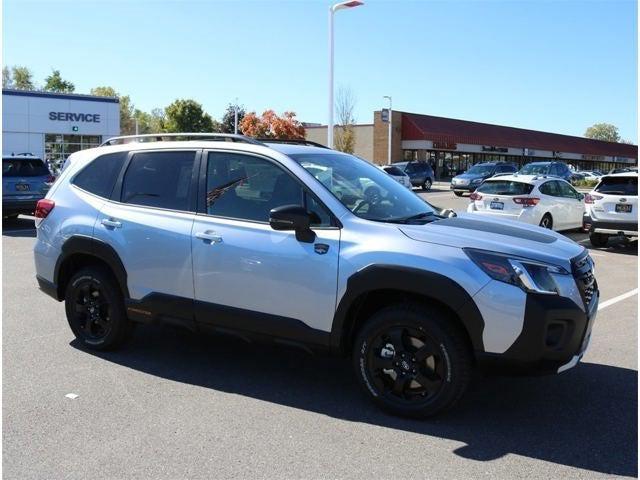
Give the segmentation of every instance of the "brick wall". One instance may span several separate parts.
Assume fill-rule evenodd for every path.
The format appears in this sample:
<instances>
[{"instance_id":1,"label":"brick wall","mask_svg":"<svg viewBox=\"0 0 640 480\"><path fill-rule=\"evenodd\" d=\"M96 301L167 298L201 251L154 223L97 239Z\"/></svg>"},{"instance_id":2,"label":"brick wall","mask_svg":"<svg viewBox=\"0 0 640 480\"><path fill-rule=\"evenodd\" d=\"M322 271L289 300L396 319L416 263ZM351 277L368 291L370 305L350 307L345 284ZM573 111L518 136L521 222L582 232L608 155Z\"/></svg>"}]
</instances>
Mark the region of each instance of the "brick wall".
<instances>
[{"instance_id":1,"label":"brick wall","mask_svg":"<svg viewBox=\"0 0 640 480\"><path fill-rule=\"evenodd\" d=\"M388 157L388 123L381 122L381 111L374 111L374 118L373 145L373 162L380 165L387 163ZM393 110L392 115L393 130L392 128L392 152L391 159L392 163L403 160L402 151L402 112Z\"/></svg>"}]
</instances>

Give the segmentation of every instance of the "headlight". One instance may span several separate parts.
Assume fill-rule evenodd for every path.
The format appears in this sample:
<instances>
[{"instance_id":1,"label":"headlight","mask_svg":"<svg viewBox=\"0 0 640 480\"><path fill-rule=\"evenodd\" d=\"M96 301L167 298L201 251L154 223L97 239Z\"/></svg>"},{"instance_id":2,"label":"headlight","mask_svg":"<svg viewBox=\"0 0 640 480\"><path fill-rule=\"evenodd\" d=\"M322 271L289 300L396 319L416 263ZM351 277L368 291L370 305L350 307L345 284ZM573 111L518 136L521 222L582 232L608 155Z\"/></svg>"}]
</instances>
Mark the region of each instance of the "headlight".
<instances>
[{"instance_id":1,"label":"headlight","mask_svg":"<svg viewBox=\"0 0 640 480\"><path fill-rule=\"evenodd\" d=\"M557 287L550 273L568 275L568 271L561 267L519 257L499 254L475 249L464 249L465 252L474 263L493 279L519 287L525 291L546 294L558 294Z\"/></svg>"},{"instance_id":2,"label":"headlight","mask_svg":"<svg viewBox=\"0 0 640 480\"><path fill-rule=\"evenodd\" d=\"M481 178L476 178L478 179L474 179L469 183L478 184L476 183L480 183L484 180Z\"/></svg>"}]
</instances>

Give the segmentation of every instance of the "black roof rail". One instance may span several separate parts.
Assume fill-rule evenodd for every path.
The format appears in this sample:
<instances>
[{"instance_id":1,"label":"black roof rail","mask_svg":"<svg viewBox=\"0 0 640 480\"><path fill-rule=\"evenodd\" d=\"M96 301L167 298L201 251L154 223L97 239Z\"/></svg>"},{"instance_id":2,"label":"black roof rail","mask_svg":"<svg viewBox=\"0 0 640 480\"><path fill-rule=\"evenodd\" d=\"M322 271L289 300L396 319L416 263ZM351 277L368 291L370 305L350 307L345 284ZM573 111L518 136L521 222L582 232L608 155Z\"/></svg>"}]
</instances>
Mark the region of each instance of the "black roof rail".
<instances>
[{"instance_id":1,"label":"black roof rail","mask_svg":"<svg viewBox=\"0 0 640 480\"><path fill-rule=\"evenodd\" d=\"M173 141L205 140L218 141L225 141L246 143L265 146L263 143L255 139L241 135L220 133L155 133L153 134L129 135L112 137L103 142L100 146L106 146L130 143Z\"/></svg>"},{"instance_id":2,"label":"black roof rail","mask_svg":"<svg viewBox=\"0 0 640 480\"><path fill-rule=\"evenodd\" d=\"M277 143L297 145L304 145L317 147L322 148L329 149L329 147L316 142L311 141L304 139L284 139L262 138L256 139L261 142L268 143Z\"/></svg>"}]
</instances>

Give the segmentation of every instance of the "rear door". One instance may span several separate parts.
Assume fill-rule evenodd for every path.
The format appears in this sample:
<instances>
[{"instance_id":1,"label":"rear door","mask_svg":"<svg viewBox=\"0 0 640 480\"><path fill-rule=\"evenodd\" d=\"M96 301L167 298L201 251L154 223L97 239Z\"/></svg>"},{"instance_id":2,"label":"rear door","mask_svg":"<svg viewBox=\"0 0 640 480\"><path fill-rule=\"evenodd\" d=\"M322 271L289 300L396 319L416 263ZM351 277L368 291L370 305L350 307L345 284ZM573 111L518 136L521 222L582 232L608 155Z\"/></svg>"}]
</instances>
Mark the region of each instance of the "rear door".
<instances>
[{"instance_id":1,"label":"rear door","mask_svg":"<svg viewBox=\"0 0 640 480\"><path fill-rule=\"evenodd\" d=\"M164 149L160 150L132 152L118 180L110 200L102 207L94 230L96 238L105 242L116 250L126 270L129 291L132 298L163 302L173 299L172 304L178 306L191 306L193 299L193 280L191 260L191 230L195 215L195 196L199 151L195 149L175 150ZM187 319L192 316L188 308L182 311Z\"/></svg>"},{"instance_id":2,"label":"rear door","mask_svg":"<svg viewBox=\"0 0 640 480\"><path fill-rule=\"evenodd\" d=\"M198 211L193 227L192 245L197 321L216 327L258 332L279 337L296 337L310 332L308 327L329 332L335 311L340 231L329 213L298 179L274 160L247 153L212 151L204 155ZM301 205L317 216L311 226L316 236L314 242L308 243L297 240L294 231L274 231L269 224L269 210L282 205Z\"/></svg>"},{"instance_id":3,"label":"rear door","mask_svg":"<svg viewBox=\"0 0 640 480\"><path fill-rule=\"evenodd\" d=\"M583 198L569 183L563 181L559 182L558 181L560 194L566 206L565 215L565 228L576 228L581 227L585 208Z\"/></svg>"},{"instance_id":4,"label":"rear door","mask_svg":"<svg viewBox=\"0 0 640 480\"><path fill-rule=\"evenodd\" d=\"M598 219L607 221L637 222L638 216L638 179L637 175L623 176L604 176L595 189L595 194L604 197L596 201L592 209L593 213Z\"/></svg>"}]
</instances>

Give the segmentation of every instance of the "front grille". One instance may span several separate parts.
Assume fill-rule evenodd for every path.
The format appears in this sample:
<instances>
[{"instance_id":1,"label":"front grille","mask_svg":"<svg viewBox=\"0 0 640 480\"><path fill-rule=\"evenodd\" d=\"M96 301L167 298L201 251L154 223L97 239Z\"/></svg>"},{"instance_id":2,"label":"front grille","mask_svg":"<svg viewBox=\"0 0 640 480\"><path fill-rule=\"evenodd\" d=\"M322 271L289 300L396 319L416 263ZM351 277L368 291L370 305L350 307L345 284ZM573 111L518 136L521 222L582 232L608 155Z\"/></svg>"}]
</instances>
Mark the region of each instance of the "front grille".
<instances>
[{"instance_id":1,"label":"front grille","mask_svg":"<svg viewBox=\"0 0 640 480\"><path fill-rule=\"evenodd\" d=\"M575 280L582 299L587 310L588 311L592 301L597 292L597 282L593 273L593 261L585 249L585 252L572 260L572 269Z\"/></svg>"}]
</instances>

